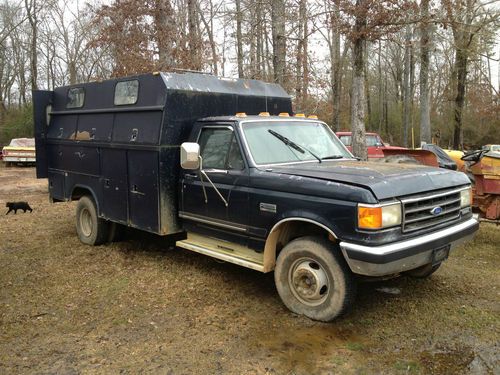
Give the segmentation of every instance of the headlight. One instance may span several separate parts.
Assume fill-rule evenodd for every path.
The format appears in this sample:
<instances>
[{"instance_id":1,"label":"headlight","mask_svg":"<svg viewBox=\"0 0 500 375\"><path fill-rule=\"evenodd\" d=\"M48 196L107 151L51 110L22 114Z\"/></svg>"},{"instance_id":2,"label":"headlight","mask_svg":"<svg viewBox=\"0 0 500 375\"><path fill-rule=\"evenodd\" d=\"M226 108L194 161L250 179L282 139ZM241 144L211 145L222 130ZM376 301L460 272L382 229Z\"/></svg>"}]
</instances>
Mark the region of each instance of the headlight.
<instances>
[{"instance_id":1,"label":"headlight","mask_svg":"<svg viewBox=\"0 0 500 375\"><path fill-rule=\"evenodd\" d=\"M460 197L461 203L460 201L461 208L467 207L472 205L472 197L471 188L470 188L460 191Z\"/></svg>"},{"instance_id":2,"label":"headlight","mask_svg":"<svg viewBox=\"0 0 500 375\"><path fill-rule=\"evenodd\" d=\"M379 229L399 225L401 224L401 203L393 203L395 204L379 205L368 205L358 204L358 227L362 229Z\"/></svg>"}]
</instances>

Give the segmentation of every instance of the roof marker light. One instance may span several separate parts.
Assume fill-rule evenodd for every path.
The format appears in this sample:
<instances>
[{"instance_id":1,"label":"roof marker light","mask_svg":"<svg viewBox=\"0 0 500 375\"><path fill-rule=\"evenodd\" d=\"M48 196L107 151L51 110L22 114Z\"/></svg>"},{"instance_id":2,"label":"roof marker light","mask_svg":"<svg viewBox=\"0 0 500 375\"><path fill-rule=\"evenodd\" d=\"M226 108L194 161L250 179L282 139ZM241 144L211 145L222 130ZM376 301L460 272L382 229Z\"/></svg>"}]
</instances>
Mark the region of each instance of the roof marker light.
<instances>
[{"instance_id":1,"label":"roof marker light","mask_svg":"<svg viewBox=\"0 0 500 375\"><path fill-rule=\"evenodd\" d=\"M305 118L306 117L305 114L302 113L298 113L294 115L294 117L298 117Z\"/></svg>"},{"instance_id":2,"label":"roof marker light","mask_svg":"<svg viewBox=\"0 0 500 375\"><path fill-rule=\"evenodd\" d=\"M283 112L278 114L280 115L278 116L283 117L288 117L290 116L289 113L285 112Z\"/></svg>"},{"instance_id":3,"label":"roof marker light","mask_svg":"<svg viewBox=\"0 0 500 375\"><path fill-rule=\"evenodd\" d=\"M270 115L270 113L268 112L261 112L260 111L259 116L269 117Z\"/></svg>"},{"instance_id":4,"label":"roof marker light","mask_svg":"<svg viewBox=\"0 0 500 375\"><path fill-rule=\"evenodd\" d=\"M308 118L311 119L318 119L318 116L316 115L309 115Z\"/></svg>"},{"instance_id":5,"label":"roof marker light","mask_svg":"<svg viewBox=\"0 0 500 375\"><path fill-rule=\"evenodd\" d=\"M239 112L234 116L239 117L247 117L247 114L244 112Z\"/></svg>"}]
</instances>

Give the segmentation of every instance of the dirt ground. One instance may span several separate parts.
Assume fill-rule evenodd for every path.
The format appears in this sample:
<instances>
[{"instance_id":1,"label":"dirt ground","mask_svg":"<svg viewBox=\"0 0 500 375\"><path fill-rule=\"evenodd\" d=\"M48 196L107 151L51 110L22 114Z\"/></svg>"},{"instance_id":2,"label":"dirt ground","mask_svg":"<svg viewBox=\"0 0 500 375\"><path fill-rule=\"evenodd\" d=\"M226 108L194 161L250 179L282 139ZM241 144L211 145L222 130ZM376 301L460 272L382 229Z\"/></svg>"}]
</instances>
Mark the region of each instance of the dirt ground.
<instances>
[{"instance_id":1,"label":"dirt ground","mask_svg":"<svg viewBox=\"0 0 500 375\"><path fill-rule=\"evenodd\" d=\"M275 289L272 274L265 275L170 246L165 240L154 236L129 233L125 241L98 247L85 246L77 240L74 224L75 203L49 204L46 180L35 180L34 168L6 168L0 166L0 207L6 210L4 202L25 200L34 208L33 213L0 214L0 374L36 373L43 374L103 373L224 374L500 374L500 226L483 223L476 240L453 252L440 270L427 280L401 278L382 282L361 284L355 305L348 315L330 324L319 323L290 313L281 302Z\"/></svg>"}]
</instances>

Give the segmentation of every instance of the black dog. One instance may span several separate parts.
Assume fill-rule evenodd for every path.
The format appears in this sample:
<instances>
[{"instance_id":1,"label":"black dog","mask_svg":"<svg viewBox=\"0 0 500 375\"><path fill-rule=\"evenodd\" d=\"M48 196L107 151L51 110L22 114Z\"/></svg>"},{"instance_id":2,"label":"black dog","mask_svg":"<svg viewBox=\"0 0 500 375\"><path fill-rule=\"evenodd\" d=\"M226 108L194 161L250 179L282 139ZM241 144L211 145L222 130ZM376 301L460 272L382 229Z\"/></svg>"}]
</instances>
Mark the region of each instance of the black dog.
<instances>
[{"instance_id":1,"label":"black dog","mask_svg":"<svg viewBox=\"0 0 500 375\"><path fill-rule=\"evenodd\" d=\"M7 202L6 205L9 209L6 214L6 215L10 213L12 211L14 211L15 214L17 214L17 210L23 210L23 212L30 211L30 214L33 210L32 209L27 202Z\"/></svg>"}]
</instances>

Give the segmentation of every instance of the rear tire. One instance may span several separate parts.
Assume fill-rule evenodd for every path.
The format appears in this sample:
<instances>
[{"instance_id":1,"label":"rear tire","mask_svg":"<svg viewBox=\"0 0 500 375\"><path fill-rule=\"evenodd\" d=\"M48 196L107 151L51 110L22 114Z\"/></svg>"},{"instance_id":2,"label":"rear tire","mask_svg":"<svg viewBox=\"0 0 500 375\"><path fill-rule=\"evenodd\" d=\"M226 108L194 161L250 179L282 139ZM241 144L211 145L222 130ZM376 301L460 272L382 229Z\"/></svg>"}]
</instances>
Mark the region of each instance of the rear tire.
<instances>
[{"instance_id":1,"label":"rear tire","mask_svg":"<svg viewBox=\"0 0 500 375\"><path fill-rule=\"evenodd\" d=\"M328 240L318 237L303 237L292 241L283 248L278 257L275 270L275 281L278 292L283 302L292 312L309 317L314 320L328 322L343 314L351 306L356 294L356 281L338 248Z\"/></svg>"},{"instance_id":2,"label":"rear tire","mask_svg":"<svg viewBox=\"0 0 500 375\"><path fill-rule=\"evenodd\" d=\"M98 217L95 203L93 199L88 196L84 196L79 199L76 210L76 228L79 239L82 243L94 246L99 245L107 241L109 234L109 222Z\"/></svg>"}]
</instances>

